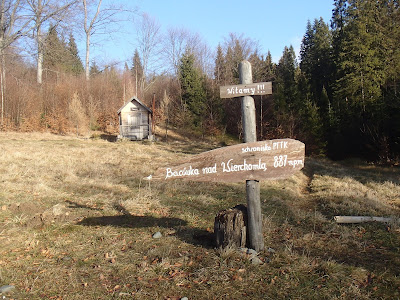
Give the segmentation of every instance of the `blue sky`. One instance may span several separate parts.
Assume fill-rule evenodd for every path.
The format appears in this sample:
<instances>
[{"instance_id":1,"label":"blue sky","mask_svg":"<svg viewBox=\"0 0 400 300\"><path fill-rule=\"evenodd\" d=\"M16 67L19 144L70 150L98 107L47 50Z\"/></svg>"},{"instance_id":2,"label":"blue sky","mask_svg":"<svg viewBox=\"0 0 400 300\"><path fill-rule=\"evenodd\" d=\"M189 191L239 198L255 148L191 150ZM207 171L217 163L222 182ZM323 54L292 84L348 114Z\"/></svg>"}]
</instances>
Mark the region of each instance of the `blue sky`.
<instances>
[{"instance_id":1,"label":"blue sky","mask_svg":"<svg viewBox=\"0 0 400 300\"><path fill-rule=\"evenodd\" d=\"M259 0L252 1L226 0L201 0L197 1L181 0L104 0L104 2L125 3L131 7L136 6L141 12L145 12L160 22L162 32L166 32L170 28L184 28L194 33L198 33L207 44L213 49L232 33L242 34L246 37L259 42L262 54L266 54L269 49L276 63L281 56L285 46L293 45L297 53L306 29L307 21L322 17L326 22L330 21L333 5L333 0ZM92 51L96 62L100 59L104 62L113 61L130 61L135 47L134 23L128 27L127 32L112 40L108 40L102 47L94 44ZM84 53L83 48L80 53Z\"/></svg>"}]
</instances>

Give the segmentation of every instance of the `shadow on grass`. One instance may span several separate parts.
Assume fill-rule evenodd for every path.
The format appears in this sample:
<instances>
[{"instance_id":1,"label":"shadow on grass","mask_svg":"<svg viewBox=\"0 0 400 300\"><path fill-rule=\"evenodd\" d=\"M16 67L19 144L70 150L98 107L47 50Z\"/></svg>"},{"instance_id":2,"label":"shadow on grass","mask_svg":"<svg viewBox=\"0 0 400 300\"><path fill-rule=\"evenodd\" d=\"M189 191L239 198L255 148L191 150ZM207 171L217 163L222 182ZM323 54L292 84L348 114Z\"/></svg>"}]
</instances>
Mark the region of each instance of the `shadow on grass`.
<instances>
[{"instance_id":1,"label":"shadow on grass","mask_svg":"<svg viewBox=\"0 0 400 300\"><path fill-rule=\"evenodd\" d=\"M183 241L190 244L207 248L213 248L214 243L213 238L213 234L205 230L197 228L187 227L187 221L178 218L164 217L159 218L150 216L137 216L129 214L126 210L120 210L122 215L109 216L91 217L86 218L78 223L78 225L89 226L110 226L128 228L142 228L159 227L169 229L175 229L176 233L174 235Z\"/></svg>"},{"instance_id":2,"label":"shadow on grass","mask_svg":"<svg viewBox=\"0 0 400 300\"><path fill-rule=\"evenodd\" d=\"M109 226L129 228L141 228L154 227L173 228L187 225L187 222L183 220L178 218L174 218L164 217L158 218L150 216L136 216L128 214L123 214L121 215L110 216L90 217L86 218L78 223L78 225L91 226Z\"/></svg>"},{"instance_id":3,"label":"shadow on grass","mask_svg":"<svg viewBox=\"0 0 400 300\"><path fill-rule=\"evenodd\" d=\"M81 204L78 203L73 201L68 200L64 201L69 204L68 208L72 208L76 209L81 208L85 209L98 211L102 211L104 209L89 206Z\"/></svg>"},{"instance_id":4,"label":"shadow on grass","mask_svg":"<svg viewBox=\"0 0 400 300\"><path fill-rule=\"evenodd\" d=\"M117 140L117 135L111 134L101 134L100 137L102 140L105 140L109 142L116 142Z\"/></svg>"}]
</instances>

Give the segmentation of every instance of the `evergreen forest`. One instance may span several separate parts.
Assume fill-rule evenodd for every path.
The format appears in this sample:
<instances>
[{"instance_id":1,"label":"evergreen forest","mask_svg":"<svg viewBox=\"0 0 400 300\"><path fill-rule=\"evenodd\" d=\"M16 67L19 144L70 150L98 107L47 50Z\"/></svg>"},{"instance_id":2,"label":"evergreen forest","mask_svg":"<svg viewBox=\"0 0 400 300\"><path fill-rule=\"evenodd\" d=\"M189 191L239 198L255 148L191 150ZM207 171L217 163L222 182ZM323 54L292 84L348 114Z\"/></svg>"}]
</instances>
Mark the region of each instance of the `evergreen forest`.
<instances>
[{"instance_id":1,"label":"evergreen forest","mask_svg":"<svg viewBox=\"0 0 400 300\"><path fill-rule=\"evenodd\" d=\"M239 99L219 99L219 86L239 84L238 64L245 59L251 62L254 82L273 81L273 95L255 96L258 140L280 138L293 138L305 142L308 154L323 155L336 159L359 157L372 161L398 163L400 155L400 62L400 16L398 0L333 0L332 20L314 19L306 23L299 58L292 45L285 47L278 62L273 62L270 52L261 53L256 41L233 32L215 49L211 49L198 35L183 29L170 29L161 37L159 24L148 15L137 16L142 21L136 25L139 37L136 49L132 48L132 59L121 68L112 63L106 64L90 60L88 42L84 61L78 53L73 23L77 21L71 15L85 14L84 26L87 39L96 32L91 25L111 22L117 8L105 8L89 22L86 17L88 6L78 7L75 1L46 1L49 5L38 12L32 10L38 6L11 0L1 0L3 10L0 14L0 53L1 131L50 131L57 134L76 133L84 135L91 131L101 131L112 134L118 133L118 109L134 95L150 107L154 95L156 100L155 121L162 128L184 128L187 132L201 136L217 136L229 134L241 139L241 104ZM29 43L33 59L27 59L25 49ZM164 67L154 67L156 60Z\"/></svg>"}]
</instances>

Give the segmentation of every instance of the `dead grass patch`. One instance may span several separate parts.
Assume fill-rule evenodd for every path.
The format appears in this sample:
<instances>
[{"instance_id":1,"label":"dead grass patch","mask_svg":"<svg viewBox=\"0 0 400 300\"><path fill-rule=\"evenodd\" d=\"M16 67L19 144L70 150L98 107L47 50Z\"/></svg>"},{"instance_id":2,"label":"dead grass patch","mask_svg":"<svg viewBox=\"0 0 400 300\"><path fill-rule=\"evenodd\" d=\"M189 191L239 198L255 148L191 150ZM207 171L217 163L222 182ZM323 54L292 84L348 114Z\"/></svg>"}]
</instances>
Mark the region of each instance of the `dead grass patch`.
<instances>
[{"instance_id":1,"label":"dead grass patch","mask_svg":"<svg viewBox=\"0 0 400 300\"><path fill-rule=\"evenodd\" d=\"M0 286L10 284L16 287L8 297L18 299L161 299L185 297L192 299L393 299L400 297L400 230L397 224L376 224L338 225L333 222L334 214L389 216L400 216L400 202L399 170L376 167L371 165L334 163L327 160L308 159L305 170L286 180L263 182L261 186L261 197L264 220L264 234L266 250L259 256L265 263L256 267L245 257L233 249L224 250L214 249L211 241L214 216L219 211L245 202L245 185L181 182L150 182L142 180L159 167L216 145L187 143L183 140L178 144L127 142L112 143L99 139L79 139L75 137L45 134L0 133L0 281ZM153 240L152 235L159 230L163 238Z\"/></svg>"}]
</instances>

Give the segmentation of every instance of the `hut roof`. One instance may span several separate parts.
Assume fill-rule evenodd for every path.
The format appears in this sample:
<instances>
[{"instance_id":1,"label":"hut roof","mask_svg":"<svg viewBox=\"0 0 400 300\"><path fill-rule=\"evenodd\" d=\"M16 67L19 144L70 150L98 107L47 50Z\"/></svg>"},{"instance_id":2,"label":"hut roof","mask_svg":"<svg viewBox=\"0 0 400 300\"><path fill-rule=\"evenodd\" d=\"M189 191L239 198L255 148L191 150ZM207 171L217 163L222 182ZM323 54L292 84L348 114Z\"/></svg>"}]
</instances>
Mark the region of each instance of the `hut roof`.
<instances>
[{"instance_id":1,"label":"hut roof","mask_svg":"<svg viewBox=\"0 0 400 300\"><path fill-rule=\"evenodd\" d=\"M129 101L124 104L118 111L118 114L120 114L123 108L130 103L134 101L135 101L145 108L148 111L152 114L152 110L145 105L138 99L136 97L132 97Z\"/></svg>"}]
</instances>

